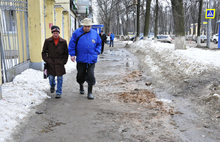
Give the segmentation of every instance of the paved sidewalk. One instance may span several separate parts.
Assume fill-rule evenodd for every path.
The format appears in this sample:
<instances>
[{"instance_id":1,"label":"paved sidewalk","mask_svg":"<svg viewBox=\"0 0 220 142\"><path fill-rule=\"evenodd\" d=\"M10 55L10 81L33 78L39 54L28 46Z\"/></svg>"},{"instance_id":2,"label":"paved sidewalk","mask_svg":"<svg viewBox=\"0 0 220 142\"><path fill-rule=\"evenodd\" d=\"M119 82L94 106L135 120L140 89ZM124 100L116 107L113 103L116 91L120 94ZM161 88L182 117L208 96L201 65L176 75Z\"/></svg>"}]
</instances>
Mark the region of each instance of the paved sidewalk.
<instances>
[{"instance_id":1,"label":"paved sidewalk","mask_svg":"<svg viewBox=\"0 0 220 142\"><path fill-rule=\"evenodd\" d=\"M197 47L197 43L194 41L186 41L186 45L190 47ZM214 44L213 42L210 42L210 49L218 49L218 44ZM201 48L206 48L207 44L206 41L205 43L201 43ZM174 42L173 41L173 43L174 43Z\"/></svg>"}]
</instances>

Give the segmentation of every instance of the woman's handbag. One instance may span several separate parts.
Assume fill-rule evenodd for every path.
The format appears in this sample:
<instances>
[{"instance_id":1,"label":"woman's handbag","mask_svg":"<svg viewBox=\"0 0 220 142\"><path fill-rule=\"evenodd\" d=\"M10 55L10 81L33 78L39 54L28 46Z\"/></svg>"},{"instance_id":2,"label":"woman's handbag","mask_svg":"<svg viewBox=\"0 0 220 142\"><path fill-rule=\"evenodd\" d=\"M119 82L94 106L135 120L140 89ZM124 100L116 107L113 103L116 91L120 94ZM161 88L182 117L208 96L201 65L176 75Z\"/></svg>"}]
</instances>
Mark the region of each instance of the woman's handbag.
<instances>
[{"instance_id":1,"label":"woman's handbag","mask_svg":"<svg viewBox=\"0 0 220 142\"><path fill-rule=\"evenodd\" d=\"M43 78L46 79L48 77L47 70L47 63L44 63Z\"/></svg>"}]
</instances>

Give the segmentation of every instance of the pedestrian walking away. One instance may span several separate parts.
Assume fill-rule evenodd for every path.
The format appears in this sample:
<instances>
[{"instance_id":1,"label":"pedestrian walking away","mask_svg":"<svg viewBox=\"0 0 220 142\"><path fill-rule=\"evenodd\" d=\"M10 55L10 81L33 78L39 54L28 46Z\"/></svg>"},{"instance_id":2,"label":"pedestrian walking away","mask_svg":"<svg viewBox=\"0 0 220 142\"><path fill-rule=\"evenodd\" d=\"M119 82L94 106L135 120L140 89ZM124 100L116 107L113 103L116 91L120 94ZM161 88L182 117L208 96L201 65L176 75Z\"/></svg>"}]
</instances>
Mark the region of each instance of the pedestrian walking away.
<instances>
[{"instance_id":1,"label":"pedestrian walking away","mask_svg":"<svg viewBox=\"0 0 220 142\"><path fill-rule=\"evenodd\" d=\"M101 54L103 54L104 49L104 45L106 41L107 37L103 32L102 30L100 34L99 34L102 40L102 45Z\"/></svg>"},{"instance_id":2,"label":"pedestrian walking away","mask_svg":"<svg viewBox=\"0 0 220 142\"><path fill-rule=\"evenodd\" d=\"M110 46L109 47L111 47L111 46L114 47L114 37L115 37L113 33L111 33L110 36Z\"/></svg>"},{"instance_id":3,"label":"pedestrian walking away","mask_svg":"<svg viewBox=\"0 0 220 142\"><path fill-rule=\"evenodd\" d=\"M55 79L56 76L57 78L57 83L56 94L56 98L60 98L62 94L62 91L63 75L66 73L64 65L67 63L68 57L68 49L66 40L62 38L59 36L60 32L60 28L57 26L53 26L51 27L52 37L48 38L45 40L42 52L42 57L45 63L46 61L47 65L47 72L49 77L50 91L52 93L54 93L56 84Z\"/></svg>"},{"instance_id":4,"label":"pedestrian walking away","mask_svg":"<svg viewBox=\"0 0 220 142\"><path fill-rule=\"evenodd\" d=\"M77 74L76 79L79 84L79 88L80 94L84 94L84 89L83 85L85 81L88 83L88 93L87 98L90 99L94 99L92 92L93 85L96 83L94 74L95 64L97 61L98 56L101 52L102 45L102 41L99 35L95 30L91 29L91 27L93 24L91 20L92 19L86 18L81 22L82 27L75 30L75 31L72 35L71 39L69 43L68 51L72 61L75 62L76 59L77 64L76 69L77 67Z\"/></svg>"}]
</instances>

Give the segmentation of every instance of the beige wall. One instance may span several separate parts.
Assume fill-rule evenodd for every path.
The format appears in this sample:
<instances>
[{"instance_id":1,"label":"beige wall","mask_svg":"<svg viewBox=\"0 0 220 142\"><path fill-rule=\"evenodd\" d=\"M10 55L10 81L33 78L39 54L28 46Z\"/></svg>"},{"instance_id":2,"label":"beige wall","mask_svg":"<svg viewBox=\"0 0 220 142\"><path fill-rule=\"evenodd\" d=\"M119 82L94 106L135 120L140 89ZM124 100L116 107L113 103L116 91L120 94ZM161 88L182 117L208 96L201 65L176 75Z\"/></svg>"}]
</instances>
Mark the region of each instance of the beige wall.
<instances>
[{"instance_id":1,"label":"beige wall","mask_svg":"<svg viewBox=\"0 0 220 142\"><path fill-rule=\"evenodd\" d=\"M63 28L62 27L62 20L63 22L62 15L63 7L59 6L61 7L57 7L55 8L56 14L56 18L55 16L56 20L55 21L57 22L55 23L60 29L60 36L62 37ZM65 28L65 27L64 26L64 28Z\"/></svg>"},{"instance_id":2,"label":"beige wall","mask_svg":"<svg viewBox=\"0 0 220 142\"><path fill-rule=\"evenodd\" d=\"M53 0L46 0L45 3L46 10L45 25L46 34L46 38L48 38L52 36L50 26L49 28L49 24L52 23L54 26L54 9L55 1Z\"/></svg>"},{"instance_id":3,"label":"beige wall","mask_svg":"<svg viewBox=\"0 0 220 142\"><path fill-rule=\"evenodd\" d=\"M76 18L76 16L70 9L70 0L56 0L56 5L61 5L64 9L64 11L68 11L68 15L66 15L66 18L69 18L64 20L66 21L64 22L68 22L68 26L67 23L64 23L65 26L63 27L65 28L64 31L64 38L69 42L71 35L72 37L70 30L71 18L70 18L71 16L75 18ZM68 28L69 29L66 29L66 25Z\"/></svg>"},{"instance_id":4,"label":"beige wall","mask_svg":"<svg viewBox=\"0 0 220 142\"><path fill-rule=\"evenodd\" d=\"M25 24L20 25L22 24L20 23L25 23L25 20L24 13L18 12L17 15L18 18L17 19L18 32L17 34L19 42L19 59L20 63L21 63L27 60L27 47L26 42L27 38L26 40L25 27L26 29ZM24 26L21 28L19 27Z\"/></svg>"},{"instance_id":5,"label":"beige wall","mask_svg":"<svg viewBox=\"0 0 220 142\"><path fill-rule=\"evenodd\" d=\"M28 0L28 22L29 38L29 42L30 56L31 62L38 63L38 62L42 62L41 54L42 48L44 41L44 17L43 8L44 10L43 0Z\"/></svg>"},{"instance_id":6,"label":"beige wall","mask_svg":"<svg viewBox=\"0 0 220 142\"><path fill-rule=\"evenodd\" d=\"M64 39L68 41L66 42L69 43L70 39L70 19L69 12L65 11L63 12L64 18Z\"/></svg>"},{"instance_id":7,"label":"beige wall","mask_svg":"<svg viewBox=\"0 0 220 142\"><path fill-rule=\"evenodd\" d=\"M61 5L65 10L70 11L70 0L56 0L56 5Z\"/></svg>"}]
</instances>

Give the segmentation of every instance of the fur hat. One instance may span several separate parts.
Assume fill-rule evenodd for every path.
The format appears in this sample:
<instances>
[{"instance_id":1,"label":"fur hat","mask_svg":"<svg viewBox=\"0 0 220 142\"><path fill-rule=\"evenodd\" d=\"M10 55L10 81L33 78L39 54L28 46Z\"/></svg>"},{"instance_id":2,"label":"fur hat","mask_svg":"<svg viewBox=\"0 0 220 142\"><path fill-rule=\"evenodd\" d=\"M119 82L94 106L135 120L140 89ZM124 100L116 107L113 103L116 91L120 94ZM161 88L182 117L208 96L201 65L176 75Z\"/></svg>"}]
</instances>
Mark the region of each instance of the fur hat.
<instances>
[{"instance_id":1,"label":"fur hat","mask_svg":"<svg viewBox=\"0 0 220 142\"><path fill-rule=\"evenodd\" d=\"M92 20L89 18L85 18L81 23L81 25L85 26L89 26L93 25Z\"/></svg>"},{"instance_id":2,"label":"fur hat","mask_svg":"<svg viewBox=\"0 0 220 142\"><path fill-rule=\"evenodd\" d=\"M60 34L60 28L57 26L52 26L51 29L51 33L55 32L59 32Z\"/></svg>"}]
</instances>

